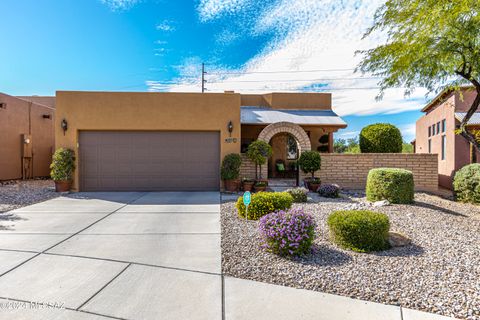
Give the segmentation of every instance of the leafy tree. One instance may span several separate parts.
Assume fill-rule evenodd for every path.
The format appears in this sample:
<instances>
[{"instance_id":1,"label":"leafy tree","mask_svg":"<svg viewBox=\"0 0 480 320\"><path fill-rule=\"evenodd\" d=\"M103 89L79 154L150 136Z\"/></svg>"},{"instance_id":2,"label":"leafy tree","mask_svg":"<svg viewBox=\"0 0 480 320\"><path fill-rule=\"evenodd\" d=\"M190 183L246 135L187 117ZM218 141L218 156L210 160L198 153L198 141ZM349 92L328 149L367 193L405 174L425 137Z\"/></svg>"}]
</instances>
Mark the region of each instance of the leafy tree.
<instances>
[{"instance_id":1,"label":"leafy tree","mask_svg":"<svg viewBox=\"0 0 480 320\"><path fill-rule=\"evenodd\" d=\"M413 146L412 144L405 142L403 142L402 147L402 153L414 153Z\"/></svg>"},{"instance_id":2,"label":"leafy tree","mask_svg":"<svg viewBox=\"0 0 480 320\"><path fill-rule=\"evenodd\" d=\"M358 140L357 138L350 138L346 140L341 138L335 140L334 145L334 152L339 153L360 153L359 145Z\"/></svg>"},{"instance_id":3,"label":"leafy tree","mask_svg":"<svg viewBox=\"0 0 480 320\"><path fill-rule=\"evenodd\" d=\"M248 146L247 157L251 160L256 164L256 170L255 174L257 180L258 178L262 179L261 172L261 166L266 163L268 157L272 156L272 147L267 143L261 140L257 140L253 142ZM257 166L260 168L260 172L258 175Z\"/></svg>"},{"instance_id":4,"label":"leafy tree","mask_svg":"<svg viewBox=\"0 0 480 320\"><path fill-rule=\"evenodd\" d=\"M298 161L298 163L301 169L304 173L310 173L313 180L316 171L320 170L321 166L321 157L319 152L315 151L305 151L303 152L302 152L300 157Z\"/></svg>"},{"instance_id":5,"label":"leafy tree","mask_svg":"<svg viewBox=\"0 0 480 320\"><path fill-rule=\"evenodd\" d=\"M386 88L404 87L406 95L410 94L416 87L424 87L430 91L437 91L441 89L460 90L462 85L467 84L471 85L477 94L461 124L458 132L480 151L480 145L473 135L467 128L467 123L480 105L480 0L388 0L377 11L374 17L374 24L367 32L364 37L373 36L379 33L386 35L386 43L370 50L360 51L364 58L357 68L364 73L370 73L383 78L379 83L381 90L378 98L382 97Z\"/></svg>"},{"instance_id":6,"label":"leafy tree","mask_svg":"<svg viewBox=\"0 0 480 320\"><path fill-rule=\"evenodd\" d=\"M347 149L346 139L339 138L334 141L334 152L337 153L344 153Z\"/></svg>"}]
</instances>

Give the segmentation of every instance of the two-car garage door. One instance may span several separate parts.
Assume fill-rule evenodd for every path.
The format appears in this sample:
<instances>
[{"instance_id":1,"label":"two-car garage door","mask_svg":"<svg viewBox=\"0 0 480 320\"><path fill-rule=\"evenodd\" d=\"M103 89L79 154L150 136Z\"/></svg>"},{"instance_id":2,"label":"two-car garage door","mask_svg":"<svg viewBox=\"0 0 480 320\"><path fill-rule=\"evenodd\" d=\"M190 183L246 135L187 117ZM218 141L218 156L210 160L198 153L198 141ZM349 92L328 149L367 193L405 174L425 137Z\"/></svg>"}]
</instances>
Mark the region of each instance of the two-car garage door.
<instances>
[{"instance_id":1,"label":"two-car garage door","mask_svg":"<svg viewBox=\"0 0 480 320\"><path fill-rule=\"evenodd\" d=\"M219 156L220 149L218 132L187 132L99 131L81 131L79 136L80 172L80 191L190 191L219 189Z\"/></svg>"}]
</instances>

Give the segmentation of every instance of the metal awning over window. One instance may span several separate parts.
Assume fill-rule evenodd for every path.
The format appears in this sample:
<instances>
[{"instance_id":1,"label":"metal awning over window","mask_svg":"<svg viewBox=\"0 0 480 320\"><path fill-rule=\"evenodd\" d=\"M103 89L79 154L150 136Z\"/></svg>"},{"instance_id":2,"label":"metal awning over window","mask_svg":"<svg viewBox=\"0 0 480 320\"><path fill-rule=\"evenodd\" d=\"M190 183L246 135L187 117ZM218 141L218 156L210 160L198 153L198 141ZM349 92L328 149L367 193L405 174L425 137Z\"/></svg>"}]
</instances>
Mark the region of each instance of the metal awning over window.
<instances>
[{"instance_id":1,"label":"metal awning over window","mask_svg":"<svg viewBox=\"0 0 480 320\"><path fill-rule=\"evenodd\" d=\"M241 107L241 124L268 124L280 122L289 122L301 125L314 125L337 126L345 127L347 125L345 121L334 112L330 110L310 110L306 109L298 110L289 110L252 107Z\"/></svg>"}]
</instances>

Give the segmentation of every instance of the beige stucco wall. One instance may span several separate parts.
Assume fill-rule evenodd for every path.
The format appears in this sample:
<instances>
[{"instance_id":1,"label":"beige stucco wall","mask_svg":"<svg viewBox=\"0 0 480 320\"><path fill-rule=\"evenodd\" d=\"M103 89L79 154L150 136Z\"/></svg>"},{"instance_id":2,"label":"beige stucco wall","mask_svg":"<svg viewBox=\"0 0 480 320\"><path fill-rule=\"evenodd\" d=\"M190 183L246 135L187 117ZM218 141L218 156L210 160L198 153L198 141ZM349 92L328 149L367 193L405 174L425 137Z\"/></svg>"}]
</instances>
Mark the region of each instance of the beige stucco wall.
<instances>
[{"instance_id":1,"label":"beige stucco wall","mask_svg":"<svg viewBox=\"0 0 480 320\"><path fill-rule=\"evenodd\" d=\"M27 175L34 177L44 177L49 176L52 151L54 146L54 109L46 106L36 104L28 101L4 94L0 94L0 102L5 103L6 109L0 108L0 180L18 179L22 177L22 163L23 143L21 139L23 134L31 134L31 139L30 148L32 155L32 165ZM43 118L43 115L50 115L50 119Z\"/></svg>"},{"instance_id":2,"label":"beige stucco wall","mask_svg":"<svg viewBox=\"0 0 480 320\"><path fill-rule=\"evenodd\" d=\"M240 94L194 93L106 92L84 92L58 91L56 101L56 121L55 125L56 147L65 147L72 148L78 156L79 149L77 145L80 130L127 130L194 131L219 131L221 140L220 161L227 153L240 153ZM237 140L234 142L226 142L230 136L226 126L231 120L234 128L231 137ZM63 118L67 120L69 128L64 136L60 124ZM75 173L73 190L78 190L78 168ZM77 169L79 164L77 155Z\"/></svg>"}]
</instances>

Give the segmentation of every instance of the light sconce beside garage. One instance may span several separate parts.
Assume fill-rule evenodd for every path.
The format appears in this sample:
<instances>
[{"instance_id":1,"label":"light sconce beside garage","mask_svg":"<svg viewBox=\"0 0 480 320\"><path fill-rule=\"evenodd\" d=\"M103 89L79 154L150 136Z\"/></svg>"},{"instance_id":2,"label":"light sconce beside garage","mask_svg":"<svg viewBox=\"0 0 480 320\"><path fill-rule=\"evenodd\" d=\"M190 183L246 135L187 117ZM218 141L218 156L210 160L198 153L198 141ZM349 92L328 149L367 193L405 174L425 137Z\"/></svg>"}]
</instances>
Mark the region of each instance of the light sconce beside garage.
<instances>
[{"instance_id":1,"label":"light sconce beside garage","mask_svg":"<svg viewBox=\"0 0 480 320\"><path fill-rule=\"evenodd\" d=\"M67 119L63 119L61 122L61 127L63 131L64 136L65 135L65 131L66 132L68 128L68 124L66 120Z\"/></svg>"},{"instance_id":2,"label":"light sconce beside garage","mask_svg":"<svg viewBox=\"0 0 480 320\"><path fill-rule=\"evenodd\" d=\"M230 138L233 131L233 125L232 121L229 121L227 128L228 128L228 131L230 135Z\"/></svg>"}]
</instances>

